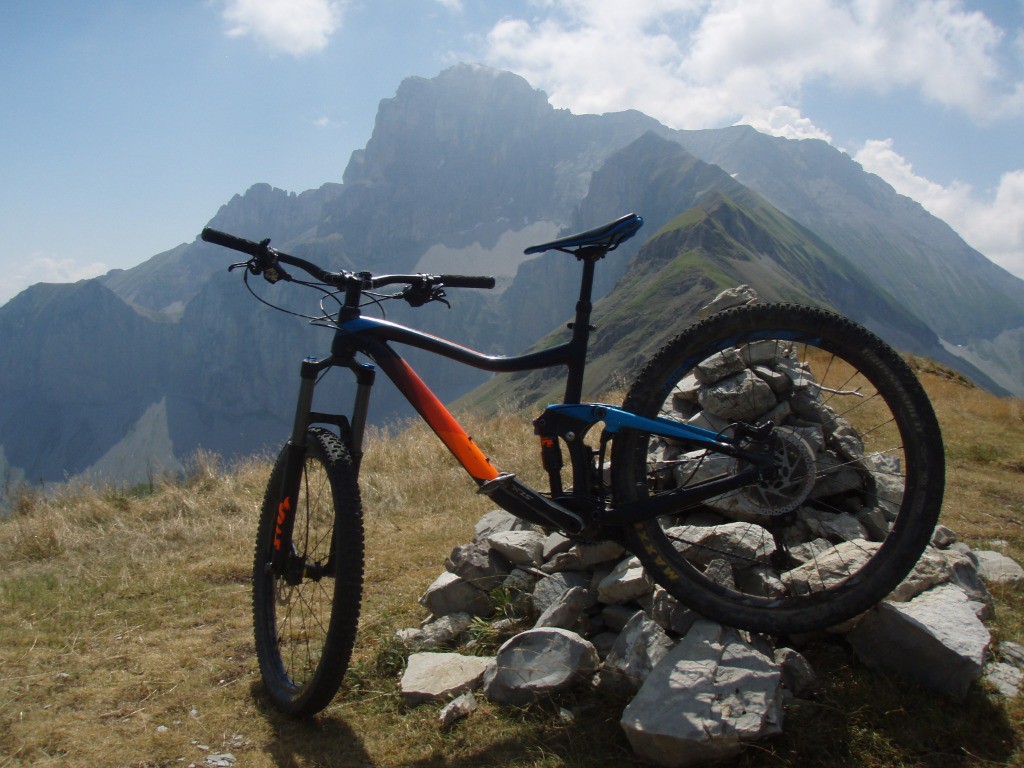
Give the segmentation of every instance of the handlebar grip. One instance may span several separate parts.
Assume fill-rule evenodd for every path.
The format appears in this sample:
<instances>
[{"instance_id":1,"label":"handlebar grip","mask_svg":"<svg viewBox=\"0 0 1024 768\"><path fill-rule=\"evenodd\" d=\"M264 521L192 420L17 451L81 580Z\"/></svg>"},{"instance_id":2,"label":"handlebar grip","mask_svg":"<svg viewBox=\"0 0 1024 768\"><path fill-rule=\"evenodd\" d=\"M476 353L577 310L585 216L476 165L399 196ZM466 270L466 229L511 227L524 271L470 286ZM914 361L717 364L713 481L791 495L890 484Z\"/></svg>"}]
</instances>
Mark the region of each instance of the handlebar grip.
<instances>
[{"instance_id":1,"label":"handlebar grip","mask_svg":"<svg viewBox=\"0 0 1024 768\"><path fill-rule=\"evenodd\" d=\"M457 287L472 288L491 289L495 287L495 278L487 276L440 275L440 282L446 287Z\"/></svg>"},{"instance_id":2,"label":"handlebar grip","mask_svg":"<svg viewBox=\"0 0 1024 768\"><path fill-rule=\"evenodd\" d=\"M200 236L203 241L245 253L251 256L256 256L262 251L261 244L245 239L214 229L208 227L203 229Z\"/></svg>"}]
</instances>

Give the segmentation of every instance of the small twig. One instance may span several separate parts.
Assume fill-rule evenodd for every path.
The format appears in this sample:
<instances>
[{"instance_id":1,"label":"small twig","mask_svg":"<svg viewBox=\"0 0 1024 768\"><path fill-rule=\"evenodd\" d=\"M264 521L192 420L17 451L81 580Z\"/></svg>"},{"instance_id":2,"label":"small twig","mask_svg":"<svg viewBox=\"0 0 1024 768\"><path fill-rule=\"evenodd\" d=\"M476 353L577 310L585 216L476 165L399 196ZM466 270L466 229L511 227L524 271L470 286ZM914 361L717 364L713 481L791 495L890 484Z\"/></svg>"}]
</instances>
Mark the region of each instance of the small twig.
<instances>
[{"instance_id":1,"label":"small twig","mask_svg":"<svg viewBox=\"0 0 1024 768\"><path fill-rule=\"evenodd\" d=\"M862 398L866 396L859 391L860 387L854 390L842 390L830 388L815 382L808 382L808 386L813 386L822 391L837 395L854 395Z\"/></svg>"}]
</instances>

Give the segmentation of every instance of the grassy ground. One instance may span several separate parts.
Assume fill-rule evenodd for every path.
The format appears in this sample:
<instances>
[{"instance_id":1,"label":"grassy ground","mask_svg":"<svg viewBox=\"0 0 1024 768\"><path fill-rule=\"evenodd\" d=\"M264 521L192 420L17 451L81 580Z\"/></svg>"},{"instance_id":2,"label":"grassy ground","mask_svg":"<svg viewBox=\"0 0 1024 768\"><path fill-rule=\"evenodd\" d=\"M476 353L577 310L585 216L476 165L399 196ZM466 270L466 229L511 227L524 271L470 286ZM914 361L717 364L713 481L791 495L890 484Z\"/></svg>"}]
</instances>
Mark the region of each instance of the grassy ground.
<instances>
[{"instance_id":1,"label":"grassy ground","mask_svg":"<svg viewBox=\"0 0 1024 768\"><path fill-rule=\"evenodd\" d=\"M533 766L627 766L637 764L616 722L623 703L581 695L513 711L487 705L449 731L439 728L436 705L404 710L396 689L403 658L391 638L397 628L416 625L424 614L415 600L436 576L452 546L470 540L474 521L489 508L437 441L418 426L390 439L378 432L370 436L362 478L368 542L366 592L356 655L342 693L324 713L308 722L293 722L270 711L263 702L251 636L248 579L256 518L269 463L255 460L230 469L199 455L186 481L162 483L144 492L70 487L50 499L23 497L0 530L0 767L30 765L95 766L200 766L217 754L232 753L238 766ZM862 669L842 645L825 643L805 650L825 684L815 703L787 710L784 736L752 746L732 766L973 766L1024 765L1024 707L1019 699L1007 702L979 685L962 704ZM923 377L939 413L947 442L948 476L944 521L973 547L996 547L1024 561L1024 405L1018 400L998 400L921 363ZM471 423L474 436L501 467L521 469L537 462L528 418L504 416L488 423ZM991 627L995 639L1024 640L1024 600L1016 590L1000 590ZM571 723L558 715L561 707L574 714Z\"/></svg>"}]
</instances>

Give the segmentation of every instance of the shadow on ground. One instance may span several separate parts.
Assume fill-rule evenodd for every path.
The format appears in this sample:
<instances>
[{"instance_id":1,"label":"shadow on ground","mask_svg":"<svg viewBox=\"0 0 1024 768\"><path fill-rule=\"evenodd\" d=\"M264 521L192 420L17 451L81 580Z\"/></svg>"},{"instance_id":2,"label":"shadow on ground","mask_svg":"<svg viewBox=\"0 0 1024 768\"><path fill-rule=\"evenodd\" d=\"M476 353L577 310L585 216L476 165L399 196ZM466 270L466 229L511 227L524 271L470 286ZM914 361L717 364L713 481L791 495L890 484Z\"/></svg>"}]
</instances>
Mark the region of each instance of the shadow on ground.
<instances>
[{"instance_id":1,"label":"shadow on ground","mask_svg":"<svg viewBox=\"0 0 1024 768\"><path fill-rule=\"evenodd\" d=\"M783 736L751 745L734 761L715 764L717 768L828 768L886 766L925 768L975 768L1010 765L1022 757L1012 725L1024 712L1019 702L1002 702L975 685L965 702L952 701L901 680L865 669L837 646L822 644L805 650L822 683L816 699L787 707ZM411 738L421 738L428 755L412 761L399 762L384 754L369 754L360 735L340 716L328 713L306 722L283 717L261 704L263 715L275 730L276 738L265 748L278 766L343 766L347 768L482 768L486 766L570 766L574 768L623 767L648 765L634 756L617 722L624 702L611 703L587 693L574 699L544 702L524 710L493 709L475 714L445 732L435 721L437 706L403 713L395 702L380 705L392 714L381 718L382 728L412 717L420 722L402 730ZM561 705L576 713L572 722L562 722L557 714Z\"/></svg>"}]
</instances>

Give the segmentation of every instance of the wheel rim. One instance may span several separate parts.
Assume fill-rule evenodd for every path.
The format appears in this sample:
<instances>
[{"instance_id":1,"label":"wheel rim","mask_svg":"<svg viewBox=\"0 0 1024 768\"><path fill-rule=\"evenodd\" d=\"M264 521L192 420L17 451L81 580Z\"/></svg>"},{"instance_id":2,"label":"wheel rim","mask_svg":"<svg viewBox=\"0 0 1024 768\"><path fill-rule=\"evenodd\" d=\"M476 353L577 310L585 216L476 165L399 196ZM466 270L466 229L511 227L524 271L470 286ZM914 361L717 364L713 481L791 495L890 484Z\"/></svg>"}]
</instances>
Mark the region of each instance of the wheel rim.
<instances>
[{"instance_id":1,"label":"wheel rim","mask_svg":"<svg viewBox=\"0 0 1024 768\"><path fill-rule=\"evenodd\" d=\"M706 591L735 604L782 610L823 603L850 589L885 560L876 554L900 533L904 495L914 481L904 473L914 467L897 417L889 403L886 377L870 373L873 363L866 357L857 363L858 353L839 355L828 343L809 334L787 330L753 332L724 341L687 360L669 376L648 408L657 415L728 433L736 421L759 423L770 419L796 437L779 455L799 465L805 442L813 453L814 475L805 489L793 465L777 499L770 484L732 492L642 526L638 533L648 546ZM688 450L670 441L641 437L634 458L643 463L633 471L648 494L705 481L736 470L735 463L721 456Z\"/></svg>"}]
</instances>

